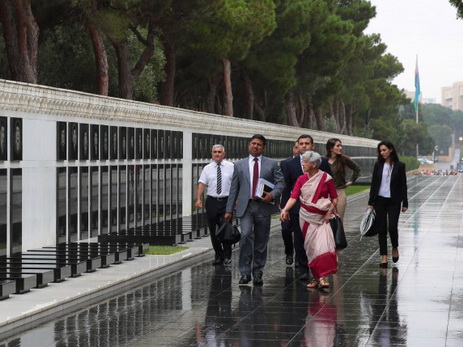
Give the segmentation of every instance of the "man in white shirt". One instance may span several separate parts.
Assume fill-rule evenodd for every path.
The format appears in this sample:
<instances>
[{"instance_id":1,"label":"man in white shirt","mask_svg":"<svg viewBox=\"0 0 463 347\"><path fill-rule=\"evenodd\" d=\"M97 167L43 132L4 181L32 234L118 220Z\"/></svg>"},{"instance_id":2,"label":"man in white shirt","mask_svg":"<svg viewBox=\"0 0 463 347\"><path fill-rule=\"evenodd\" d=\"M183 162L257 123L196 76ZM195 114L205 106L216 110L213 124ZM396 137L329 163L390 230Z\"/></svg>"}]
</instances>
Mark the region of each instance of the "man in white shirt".
<instances>
[{"instance_id":1,"label":"man in white shirt","mask_svg":"<svg viewBox=\"0 0 463 347\"><path fill-rule=\"evenodd\" d=\"M206 211L211 239L211 242L215 252L215 258L212 265L231 265L231 242L225 241L222 242L216 235L216 228L220 225L220 221L224 216L234 170L233 163L224 160L226 153L223 145L217 144L212 147L212 162L204 167L199 179L195 205L198 209L203 207L201 198L207 185Z\"/></svg>"}]
</instances>

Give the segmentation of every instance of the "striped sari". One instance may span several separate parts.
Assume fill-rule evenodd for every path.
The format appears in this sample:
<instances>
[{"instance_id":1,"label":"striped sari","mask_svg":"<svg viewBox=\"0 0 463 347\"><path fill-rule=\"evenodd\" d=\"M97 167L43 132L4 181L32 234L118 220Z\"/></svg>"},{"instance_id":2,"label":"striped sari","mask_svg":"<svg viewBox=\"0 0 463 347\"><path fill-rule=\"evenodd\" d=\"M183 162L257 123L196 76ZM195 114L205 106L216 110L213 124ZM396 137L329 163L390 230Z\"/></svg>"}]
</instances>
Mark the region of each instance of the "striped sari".
<instances>
[{"instance_id":1,"label":"striped sari","mask_svg":"<svg viewBox=\"0 0 463 347\"><path fill-rule=\"evenodd\" d=\"M304 246L308 259L309 267L315 280L337 272L337 260L335 243L332 230L329 223L324 223L323 218L328 210L331 203L330 198L321 197L324 186L332 179L327 173L320 171L305 182L301 189L299 198L301 203L300 214L300 224L304 240ZM336 196L332 196L331 198L336 198Z\"/></svg>"}]
</instances>

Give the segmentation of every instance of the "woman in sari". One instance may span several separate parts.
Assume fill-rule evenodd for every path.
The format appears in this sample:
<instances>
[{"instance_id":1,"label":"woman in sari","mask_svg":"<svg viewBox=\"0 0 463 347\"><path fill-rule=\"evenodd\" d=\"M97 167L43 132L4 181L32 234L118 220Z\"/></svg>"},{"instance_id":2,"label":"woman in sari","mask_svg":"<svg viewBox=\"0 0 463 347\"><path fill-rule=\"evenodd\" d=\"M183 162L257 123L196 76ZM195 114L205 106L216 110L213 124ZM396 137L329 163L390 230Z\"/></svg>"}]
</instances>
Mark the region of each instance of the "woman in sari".
<instances>
[{"instance_id":1,"label":"woman in sari","mask_svg":"<svg viewBox=\"0 0 463 347\"><path fill-rule=\"evenodd\" d=\"M304 240L304 248L308 258L309 266L314 280L307 285L308 288L328 288L329 284L326 277L337 272L337 259L335 243L332 230L329 223L333 210L336 206L337 200L337 194L333 180L330 175L318 169L321 162L321 155L312 151L307 151L302 155L302 159L304 168L304 174L299 177L295 185L290 198L281 212L280 218L283 222L289 219L289 211L299 198L301 206L299 216L299 220Z\"/></svg>"}]
</instances>

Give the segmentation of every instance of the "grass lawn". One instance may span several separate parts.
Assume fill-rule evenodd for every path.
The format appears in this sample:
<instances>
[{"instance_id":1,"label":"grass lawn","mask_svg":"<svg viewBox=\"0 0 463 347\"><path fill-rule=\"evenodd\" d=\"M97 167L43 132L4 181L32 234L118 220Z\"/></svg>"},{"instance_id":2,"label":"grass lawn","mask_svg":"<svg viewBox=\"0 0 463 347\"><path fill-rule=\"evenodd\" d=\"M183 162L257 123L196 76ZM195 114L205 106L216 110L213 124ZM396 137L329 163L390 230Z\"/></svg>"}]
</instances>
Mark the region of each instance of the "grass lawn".
<instances>
[{"instance_id":1,"label":"grass lawn","mask_svg":"<svg viewBox=\"0 0 463 347\"><path fill-rule=\"evenodd\" d=\"M188 249L188 247L182 246L149 246L149 250L146 253L146 255L169 255L181 252Z\"/></svg>"},{"instance_id":2,"label":"grass lawn","mask_svg":"<svg viewBox=\"0 0 463 347\"><path fill-rule=\"evenodd\" d=\"M366 185L353 185L355 186L350 186L346 188L346 195L348 196L356 194L361 192L365 190L369 190L370 188L370 186Z\"/></svg>"}]
</instances>

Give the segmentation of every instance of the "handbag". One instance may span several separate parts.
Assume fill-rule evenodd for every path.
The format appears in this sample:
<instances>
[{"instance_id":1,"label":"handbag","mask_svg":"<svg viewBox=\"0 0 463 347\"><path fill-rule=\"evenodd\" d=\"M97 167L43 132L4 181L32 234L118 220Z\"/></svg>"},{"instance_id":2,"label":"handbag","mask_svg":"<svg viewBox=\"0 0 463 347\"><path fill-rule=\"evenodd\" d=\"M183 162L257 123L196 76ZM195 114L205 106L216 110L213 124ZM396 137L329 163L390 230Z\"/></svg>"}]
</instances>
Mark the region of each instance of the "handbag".
<instances>
[{"instance_id":1,"label":"handbag","mask_svg":"<svg viewBox=\"0 0 463 347\"><path fill-rule=\"evenodd\" d=\"M360 231L361 237L365 236L369 237L377 235L379 230L375 226L375 219L376 215L374 209L368 209L364 212L360 225Z\"/></svg>"},{"instance_id":2,"label":"handbag","mask_svg":"<svg viewBox=\"0 0 463 347\"><path fill-rule=\"evenodd\" d=\"M343 224L339 216L335 215L330 221L330 225L333 232L335 243L337 250L341 250L346 248L347 246L347 241L344 230Z\"/></svg>"},{"instance_id":3,"label":"handbag","mask_svg":"<svg viewBox=\"0 0 463 347\"><path fill-rule=\"evenodd\" d=\"M227 241L233 244L238 243L241 237L241 234L238 226L232 224L232 222L227 222L223 219L222 218L220 227L217 227L216 231L216 235L221 242L226 241Z\"/></svg>"}]
</instances>

